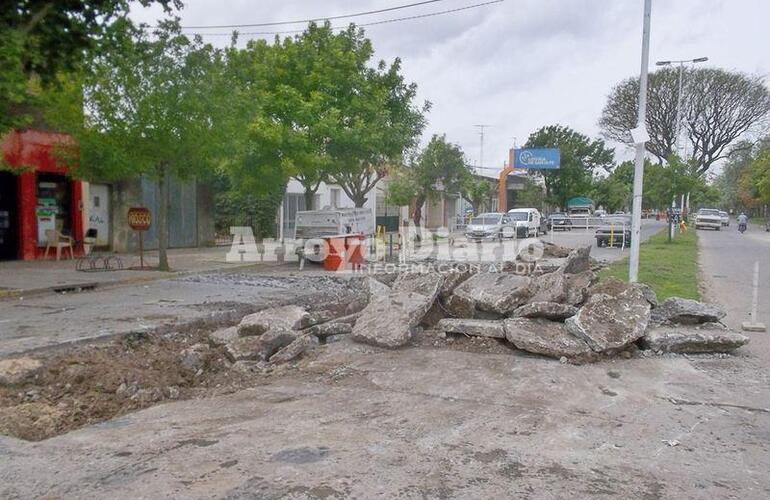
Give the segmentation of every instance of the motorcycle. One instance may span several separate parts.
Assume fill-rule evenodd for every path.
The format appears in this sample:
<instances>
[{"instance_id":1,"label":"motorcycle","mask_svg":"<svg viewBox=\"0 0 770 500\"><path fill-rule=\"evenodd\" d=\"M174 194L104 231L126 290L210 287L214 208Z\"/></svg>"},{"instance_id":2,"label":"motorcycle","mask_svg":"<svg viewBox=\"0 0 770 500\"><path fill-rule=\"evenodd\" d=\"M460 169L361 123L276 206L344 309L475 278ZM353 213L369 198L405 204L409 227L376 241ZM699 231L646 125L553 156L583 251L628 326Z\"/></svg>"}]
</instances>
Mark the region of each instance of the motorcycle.
<instances>
[{"instance_id":1,"label":"motorcycle","mask_svg":"<svg viewBox=\"0 0 770 500\"><path fill-rule=\"evenodd\" d=\"M739 223L738 228L738 229L741 234L745 232L747 228L747 224L745 223Z\"/></svg>"}]
</instances>

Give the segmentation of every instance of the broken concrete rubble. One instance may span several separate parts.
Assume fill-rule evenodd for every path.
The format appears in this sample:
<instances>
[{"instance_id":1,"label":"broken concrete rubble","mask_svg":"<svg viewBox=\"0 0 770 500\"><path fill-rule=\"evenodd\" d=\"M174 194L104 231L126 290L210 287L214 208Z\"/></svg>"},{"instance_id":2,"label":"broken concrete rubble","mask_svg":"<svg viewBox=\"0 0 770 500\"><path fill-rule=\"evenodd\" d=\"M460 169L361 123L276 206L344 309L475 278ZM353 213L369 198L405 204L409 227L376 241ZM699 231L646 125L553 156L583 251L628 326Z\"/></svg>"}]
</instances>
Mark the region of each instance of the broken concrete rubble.
<instances>
[{"instance_id":1,"label":"broken concrete rubble","mask_svg":"<svg viewBox=\"0 0 770 500\"><path fill-rule=\"evenodd\" d=\"M304 308L294 305L290 305L279 307L271 308L248 315L243 318L238 326L238 333L242 336L251 336L260 335L272 328L284 328L294 330L304 329L310 326L314 323L314 319Z\"/></svg>"},{"instance_id":2,"label":"broken concrete rubble","mask_svg":"<svg viewBox=\"0 0 770 500\"><path fill-rule=\"evenodd\" d=\"M454 295L474 304L475 309L503 316L507 315L527 300L531 294L530 287L531 281L529 277L506 273L478 273L469 278L455 289Z\"/></svg>"},{"instance_id":3,"label":"broken concrete rubble","mask_svg":"<svg viewBox=\"0 0 770 500\"><path fill-rule=\"evenodd\" d=\"M349 323L338 321L331 321L333 322L324 323L312 326L302 332L321 338L327 337L333 335L349 334L352 333L352 325Z\"/></svg>"},{"instance_id":4,"label":"broken concrete rubble","mask_svg":"<svg viewBox=\"0 0 770 500\"><path fill-rule=\"evenodd\" d=\"M0 360L0 385L15 385L31 379L42 368L42 363L36 359L28 357L19 357L21 358L6 359Z\"/></svg>"},{"instance_id":5,"label":"broken concrete rubble","mask_svg":"<svg viewBox=\"0 0 770 500\"><path fill-rule=\"evenodd\" d=\"M437 273L427 273L419 275L409 275L394 281L394 289L387 288L388 292L373 295L367 306L362 312L353 329L352 337L355 341L383 347L393 348L402 346L408 342L416 330L421 320L432 306L443 282L443 277Z\"/></svg>"},{"instance_id":6,"label":"broken concrete rubble","mask_svg":"<svg viewBox=\"0 0 770 500\"><path fill-rule=\"evenodd\" d=\"M584 340L595 352L611 351L620 351L637 340L644 334L650 319L650 306L640 290L630 287L625 291L615 296L603 294L596 294L581 308L575 316L567 319L565 323L567 330L573 335Z\"/></svg>"},{"instance_id":7,"label":"broken concrete rubble","mask_svg":"<svg viewBox=\"0 0 770 500\"><path fill-rule=\"evenodd\" d=\"M717 322L723 318L726 314L724 310L717 305L699 302L694 300L676 297L672 297L663 301L654 309L651 319L652 323L656 325L667 323L694 324L712 322Z\"/></svg>"},{"instance_id":8,"label":"broken concrete rubble","mask_svg":"<svg viewBox=\"0 0 770 500\"><path fill-rule=\"evenodd\" d=\"M694 353L729 352L749 343L748 337L725 328L720 325L707 324L703 326L684 326L680 325L662 326L650 330L639 340L642 347L657 352Z\"/></svg>"},{"instance_id":9,"label":"broken concrete rubble","mask_svg":"<svg viewBox=\"0 0 770 500\"><path fill-rule=\"evenodd\" d=\"M266 361L275 353L280 349L288 345L292 342L299 336L299 332L283 327L274 327L259 336L253 336L239 337L225 345L225 351L229 359L234 362L244 360L259 360Z\"/></svg>"},{"instance_id":10,"label":"broken concrete rubble","mask_svg":"<svg viewBox=\"0 0 770 500\"><path fill-rule=\"evenodd\" d=\"M314 335L304 334L301 335L289 344L279 350L269 358L270 363L275 364L285 363L298 357L306 351L319 343Z\"/></svg>"},{"instance_id":11,"label":"broken concrete rubble","mask_svg":"<svg viewBox=\"0 0 770 500\"><path fill-rule=\"evenodd\" d=\"M450 318L441 320L438 324L438 329L446 333L456 333L474 336L478 336L498 338L505 338L505 332L502 321L470 319Z\"/></svg>"},{"instance_id":12,"label":"broken concrete rubble","mask_svg":"<svg viewBox=\"0 0 770 500\"><path fill-rule=\"evenodd\" d=\"M221 328L209 334L209 342L212 346L217 347L223 346L230 342L238 337L238 326L233 326L231 327Z\"/></svg>"},{"instance_id":13,"label":"broken concrete rubble","mask_svg":"<svg viewBox=\"0 0 770 500\"><path fill-rule=\"evenodd\" d=\"M506 339L519 349L529 352L559 359L564 357L573 362L578 363L592 360L596 357L586 342L570 334L562 323L554 322L545 319L513 318L503 321Z\"/></svg>"},{"instance_id":14,"label":"broken concrete rubble","mask_svg":"<svg viewBox=\"0 0 770 500\"><path fill-rule=\"evenodd\" d=\"M565 274L575 274L590 270L591 266L590 257L591 245L587 245L575 249L570 252L565 261L560 268Z\"/></svg>"},{"instance_id":15,"label":"broken concrete rubble","mask_svg":"<svg viewBox=\"0 0 770 500\"><path fill-rule=\"evenodd\" d=\"M650 305L654 308L658 306L658 301L657 296L653 289L648 285L644 283L635 283L629 284L614 277L610 277L590 286L588 290L588 295L604 294L612 296L616 296L626 291L629 287L638 289Z\"/></svg>"},{"instance_id":16,"label":"broken concrete rubble","mask_svg":"<svg viewBox=\"0 0 770 500\"><path fill-rule=\"evenodd\" d=\"M545 318L550 320L561 321L569 317L574 316L577 312L577 308L568 304L562 304L554 302L531 302L518 308L512 313L511 317L539 318Z\"/></svg>"}]
</instances>

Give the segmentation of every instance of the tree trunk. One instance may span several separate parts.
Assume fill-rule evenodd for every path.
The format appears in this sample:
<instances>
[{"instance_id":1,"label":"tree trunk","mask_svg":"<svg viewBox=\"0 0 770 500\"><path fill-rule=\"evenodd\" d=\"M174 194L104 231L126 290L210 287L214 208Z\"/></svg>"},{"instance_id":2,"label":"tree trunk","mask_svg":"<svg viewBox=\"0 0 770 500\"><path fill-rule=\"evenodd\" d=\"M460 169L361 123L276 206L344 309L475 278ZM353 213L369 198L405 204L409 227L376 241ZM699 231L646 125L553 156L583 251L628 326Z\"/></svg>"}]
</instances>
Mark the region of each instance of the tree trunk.
<instances>
[{"instance_id":1,"label":"tree trunk","mask_svg":"<svg viewBox=\"0 0 770 500\"><path fill-rule=\"evenodd\" d=\"M305 210L313 210L315 209L314 205L314 201L315 191L310 189L306 187L304 193L305 206Z\"/></svg>"},{"instance_id":2,"label":"tree trunk","mask_svg":"<svg viewBox=\"0 0 770 500\"><path fill-rule=\"evenodd\" d=\"M158 212L157 216L158 224L158 246L159 254L158 271L170 271L167 253L169 237L169 223L168 219L169 197L169 189L168 166L167 162L161 162L158 167L158 185L159 189Z\"/></svg>"},{"instance_id":3,"label":"tree trunk","mask_svg":"<svg viewBox=\"0 0 770 500\"><path fill-rule=\"evenodd\" d=\"M422 207L426 200L425 196L419 195L415 200L414 210L412 216L415 226L415 241L418 242L422 241L421 229L420 225L422 217Z\"/></svg>"},{"instance_id":4,"label":"tree trunk","mask_svg":"<svg viewBox=\"0 0 770 500\"><path fill-rule=\"evenodd\" d=\"M360 208L364 207L365 203L366 203L367 199L363 194L356 194L353 198L354 203L356 208Z\"/></svg>"}]
</instances>

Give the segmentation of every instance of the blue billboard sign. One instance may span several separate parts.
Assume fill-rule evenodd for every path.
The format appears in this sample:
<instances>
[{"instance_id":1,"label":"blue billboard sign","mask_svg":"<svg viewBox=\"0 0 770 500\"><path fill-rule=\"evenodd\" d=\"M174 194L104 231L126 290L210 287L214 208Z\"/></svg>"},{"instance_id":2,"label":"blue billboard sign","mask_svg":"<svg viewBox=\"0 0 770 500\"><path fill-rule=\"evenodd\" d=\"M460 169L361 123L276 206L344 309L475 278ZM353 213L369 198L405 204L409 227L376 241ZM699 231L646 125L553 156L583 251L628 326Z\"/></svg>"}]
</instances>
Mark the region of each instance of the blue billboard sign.
<instances>
[{"instance_id":1,"label":"blue billboard sign","mask_svg":"<svg viewBox=\"0 0 770 500\"><path fill-rule=\"evenodd\" d=\"M542 169L547 170L560 168L560 150L556 148L524 148L522 149L514 149L514 168L527 169Z\"/></svg>"}]
</instances>

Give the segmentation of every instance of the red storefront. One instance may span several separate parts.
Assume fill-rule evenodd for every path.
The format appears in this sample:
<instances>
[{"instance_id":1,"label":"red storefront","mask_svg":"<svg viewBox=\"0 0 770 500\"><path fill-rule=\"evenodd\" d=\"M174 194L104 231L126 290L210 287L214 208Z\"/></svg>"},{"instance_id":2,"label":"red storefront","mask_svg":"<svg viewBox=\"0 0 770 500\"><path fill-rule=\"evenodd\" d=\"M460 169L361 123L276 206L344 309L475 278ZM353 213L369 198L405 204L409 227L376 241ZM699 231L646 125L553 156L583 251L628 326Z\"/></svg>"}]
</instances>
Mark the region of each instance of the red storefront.
<instances>
[{"instance_id":1,"label":"red storefront","mask_svg":"<svg viewBox=\"0 0 770 500\"><path fill-rule=\"evenodd\" d=\"M72 141L68 135L36 130L12 131L4 137L0 146L6 164L11 166L11 170L0 170L0 259L19 259L30 260L43 257L46 244L45 229L54 229L79 241L83 241L83 183L67 177L67 167L56 162L53 150L56 145Z\"/></svg>"}]
</instances>

